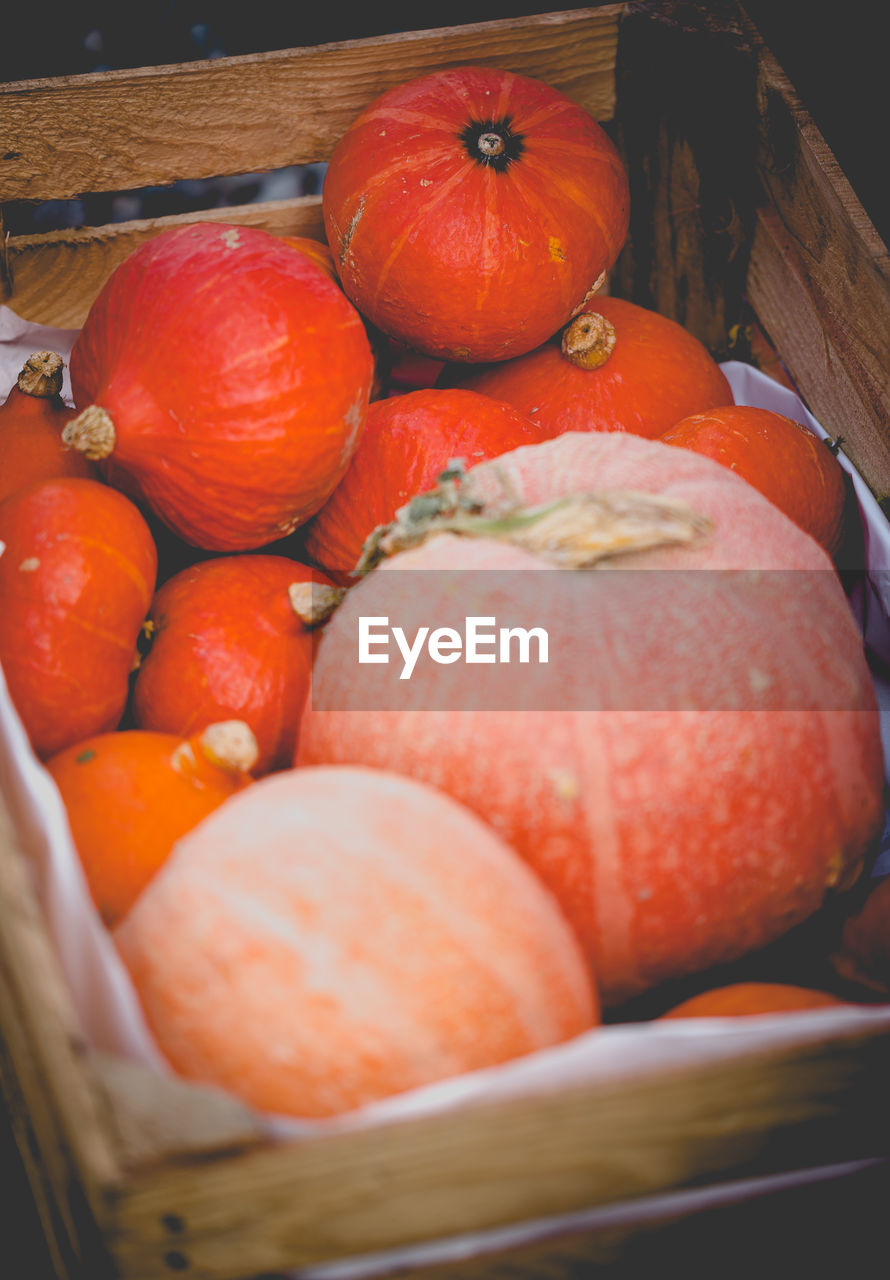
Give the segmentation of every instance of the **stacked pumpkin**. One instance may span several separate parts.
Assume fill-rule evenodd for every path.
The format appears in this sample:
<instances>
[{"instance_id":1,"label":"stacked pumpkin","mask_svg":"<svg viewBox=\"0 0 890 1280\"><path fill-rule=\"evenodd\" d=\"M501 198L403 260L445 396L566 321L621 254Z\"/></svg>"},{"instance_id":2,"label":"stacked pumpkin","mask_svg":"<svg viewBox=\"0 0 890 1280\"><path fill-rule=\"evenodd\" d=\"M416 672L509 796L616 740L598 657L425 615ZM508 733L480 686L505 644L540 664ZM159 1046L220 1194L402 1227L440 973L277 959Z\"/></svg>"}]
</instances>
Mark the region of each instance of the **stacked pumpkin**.
<instances>
[{"instance_id":1,"label":"stacked pumpkin","mask_svg":"<svg viewBox=\"0 0 890 1280\"><path fill-rule=\"evenodd\" d=\"M461 67L404 84L371 104L346 133L330 162L323 199L329 249L207 222L160 233L125 261L96 299L70 358L76 414L53 420L52 464L0 503L0 656L21 719L60 789L95 901L116 939L160 1048L176 1071L229 1088L260 1109L320 1116L571 1038L635 995L761 949L820 911L827 892L856 881L883 818L879 723L861 641L829 556L839 545L845 488L837 459L797 423L737 406L713 357L682 326L626 301L597 295L628 233L628 183L615 146L585 112L547 85L502 71ZM541 580L559 612L567 685L555 710L520 691L510 709L490 710L483 686L452 708L441 668L418 671L399 707L362 706L365 679L355 660L356 625L386 598L415 630L451 609L456 574L462 612L535 611ZM442 364L439 385L380 398L380 338Z\"/></svg>"}]
</instances>

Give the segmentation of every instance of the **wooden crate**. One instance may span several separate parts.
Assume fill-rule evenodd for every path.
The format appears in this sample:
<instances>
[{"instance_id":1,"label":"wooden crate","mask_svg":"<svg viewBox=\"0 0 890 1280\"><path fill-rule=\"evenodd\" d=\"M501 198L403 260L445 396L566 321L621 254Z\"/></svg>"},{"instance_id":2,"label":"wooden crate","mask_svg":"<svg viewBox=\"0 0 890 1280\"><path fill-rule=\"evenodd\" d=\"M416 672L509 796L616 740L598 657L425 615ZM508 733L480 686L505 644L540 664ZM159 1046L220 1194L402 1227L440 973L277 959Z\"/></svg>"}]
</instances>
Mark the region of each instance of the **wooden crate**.
<instances>
[{"instance_id":1,"label":"wooden crate","mask_svg":"<svg viewBox=\"0 0 890 1280\"><path fill-rule=\"evenodd\" d=\"M273 1144L234 1101L93 1052L84 1043L29 880L23 834L0 803L0 1079L57 1273L71 1278L152 1280L176 1274L230 1280L403 1247L634 1200L649 1194L888 1154L890 1033L860 1032L708 1066L688 1067L645 1080L590 1083L532 1103L523 1097L367 1130ZM201 63L10 84L0 88L0 201L41 200L323 161L360 108L385 88L429 69L473 61L502 66L550 81L604 122L622 148L631 178L632 230L610 288L684 322L718 357L728 354L740 327L756 321L819 420L843 446L879 501L890 493L890 291L887 253L813 123L743 13L733 3L636 2ZM113 266L159 228L206 214L2 239L3 300L25 319L76 328ZM498 1249L496 1236L483 1256L424 1267L424 1274L585 1274L596 1259L615 1258L629 1229L597 1234L564 1218L526 1248ZM311 197L214 211L213 218L281 233L322 235L320 200Z\"/></svg>"}]
</instances>

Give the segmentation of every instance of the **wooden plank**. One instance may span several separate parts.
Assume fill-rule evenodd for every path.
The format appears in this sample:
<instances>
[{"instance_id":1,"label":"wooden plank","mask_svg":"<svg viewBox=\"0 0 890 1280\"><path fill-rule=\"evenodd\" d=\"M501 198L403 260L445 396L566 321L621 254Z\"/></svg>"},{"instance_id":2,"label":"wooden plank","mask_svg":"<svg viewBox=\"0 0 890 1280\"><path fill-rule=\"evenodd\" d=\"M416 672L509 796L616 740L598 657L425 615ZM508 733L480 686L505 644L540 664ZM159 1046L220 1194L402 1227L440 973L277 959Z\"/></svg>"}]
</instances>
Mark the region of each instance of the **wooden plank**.
<instances>
[{"instance_id":1,"label":"wooden plank","mask_svg":"<svg viewBox=\"0 0 890 1280\"><path fill-rule=\"evenodd\" d=\"M95 1231L107 1208L105 1191L118 1180L119 1169L104 1117L85 1065L85 1047L75 1023L72 1008L34 896L9 813L0 797L0 1027L2 1031L0 1074L13 1129L59 1275L65 1275L89 1261L98 1279L104 1254Z\"/></svg>"},{"instance_id":2,"label":"wooden plank","mask_svg":"<svg viewBox=\"0 0 890 1280\"><path fill-rule=\"evenodd\" d=\"M614 105L614 68L620 3L600 7L385 36L313 47L169 66L13 83L0 88L0 200L66 198L85 192L110 191L170 183L178 179L239 174L325 160L359 110L386 88L432 69L474 62L499 66L548 80L600 119L610 119Z\"/></svg>"},{"instance_id":3,"label":"wooden plank","mask_svg":"<svg viewBox=\"0 0 890 1280\"><path fill-rule=\"evenodd\" d=\"M25 320L65 328L80 328L95 297L115 267L149 237L168 227L208 220L258 227L278 235L308 236L325 240L320 197L314 196L288 200L253 204L153 219L136 220L94 228L83 228L25 237L10 237L8 244L7 289L0 299Z\"/></svg>"},{"instance_id":4,"label":"wooden plank","mask_svg":"<svg viewBox=\"0 0 890 1280\"><path fill-rule=\"evenodd\" d=\"M748 243L753 225L758 185L752 157L755 126L755 66L747 31L732 0L634 0L622 22L617 71L616 135L628 170L631 195L630 237L614 272L614 292L681 322L719 359L729 356L729 335L742 316Z\"/></svg>"},{"instance_id":5,"label":"wooden plank","mask_svg":"<svg viewBox=\"0 0 890 1280\"><path fill-rule=\"evenodd\" d=\"M890 1120L883 1096L890 1060L890 1035L856 1035L814 1046L706 1065L669 1075L569 1089L551 1097L515 1099L370 1130L340 1133L217 1161L193 1160L181 1167L132 1174L120 1191L108 1244L126 1280L158 1280L174 1266L201 1280L226 1280L462 1234L626 1200L666 1188L708 1182L732 1172L739 1177L882 1153L890 1139Z\"/></svg>"},{"instance_id":6,"label":"wooden plank","mask_svg":"<svg viewBox=\"0 0 890 1280\"><path fill-rule=\"evenodd\" d=\"M753 307L812 411L831 435L843 437L843 449L880 500L890 495L890 256L822 138L769 52L761 49L758 91L760 115L758 162L767 199L757 214L746 287Z\"/></svg>"}]
</instances>

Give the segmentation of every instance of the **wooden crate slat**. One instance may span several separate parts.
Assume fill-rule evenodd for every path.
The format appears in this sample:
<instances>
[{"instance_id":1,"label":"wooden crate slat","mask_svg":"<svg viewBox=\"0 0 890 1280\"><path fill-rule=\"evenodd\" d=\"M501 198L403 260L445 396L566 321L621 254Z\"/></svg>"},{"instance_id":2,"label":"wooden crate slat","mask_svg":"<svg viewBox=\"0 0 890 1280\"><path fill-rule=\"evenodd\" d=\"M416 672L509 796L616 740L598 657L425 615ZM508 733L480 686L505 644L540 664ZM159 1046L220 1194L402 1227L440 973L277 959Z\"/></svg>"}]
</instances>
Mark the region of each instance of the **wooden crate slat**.
<instances>
[{"instance_id":1,"label":"wooden crate slat","mask_svg":"<svg viewBox=\"0 0 890 1280\"><path fill-rule=\"evenodd\" d=\"M225 1161L190 1161L181 1168L132 1173L118 1197L108 1245L127 1280L155 1280L169 1274L171 1250L195 1280L234 1280L252 1271L275 1271L570 1212L728 1175L745 1176L880 1153L890 1137L890 1117L880 1104L890 1063L890 1034L867 1037L858 1034L807 1047L700 1066L672 1074L571 1089L543 1098L519 1098L371 1130L332 1134L300 1143L243 1154ZM175 1239L168 1226L171 1213L176 1219Z\"/></svg>"},{"instance_id":2,"label":"wooden crate slat","mask_svg":"<svg viewBox=\"0 0 890 1280\"><path fill-rule=\"evenodd\" d=\"M759 210L752 240L747 289L752 305L813 413L832 436L842 435L846 453L879 499L890 494L890 322L890 257L822 138L768 51L761 51L759 92L761 125L758 156L760 174L768 197Z\"/></svg>"},{"instance_id":3,"label":"wooden crate slat","mask_svg":"<svg viewBox=\"0 0 890 1280\"><path fill-rule=\"evenodd\" d=\"M360 109L386 88L434 68L477 62L545 78L600 119L610 119L614 105L614 69L619 14L624 6L616 5L387 36L308 48L177 65L16 83L0 87L0 200L68 198L85 192L111 191L167 184L179 179L239 174L325 160Z\"/></svg>"},{"instance_id":4,"label":"wooden crate slat","mask_svg":"<svg viewBox=\"0 0 890 1280\"><path fill-rule=\"evenodd\" d=\"M63 328L80 328L94 299L113 270L139 245L165 228L207 220L257 227L278 235L308 236L324 240L320 197L310 196L151 219L136 220L94 228L73 229L26 237L9 238L6 296L0 298L25 320Z\"/></svg>"}]
</instances>

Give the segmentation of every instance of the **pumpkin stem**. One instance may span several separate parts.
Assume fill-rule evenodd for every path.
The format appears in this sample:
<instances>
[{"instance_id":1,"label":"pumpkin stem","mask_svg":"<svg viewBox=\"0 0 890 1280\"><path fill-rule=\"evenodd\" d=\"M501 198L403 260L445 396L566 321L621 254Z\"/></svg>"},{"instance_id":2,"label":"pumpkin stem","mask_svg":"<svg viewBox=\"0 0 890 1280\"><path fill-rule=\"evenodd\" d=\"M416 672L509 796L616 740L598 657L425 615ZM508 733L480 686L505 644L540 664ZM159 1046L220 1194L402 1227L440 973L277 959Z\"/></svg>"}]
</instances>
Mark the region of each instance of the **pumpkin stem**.
<instances>
[{"instance_id":1,"label":"pumpkin stem","mask_svg":"<svg viewBox=\"0 0 890 1280\"><path fill-rule=\"evenodd\" d=\"M64 363L61 357L54 352L43 350L29 356L17 378L17 387L21 392L39 398L50 399L60 395L62 384Z\"/></svg>"},{"instance_id":2,"label":"pumpkin stem","mask_svg":"<svg viewBox=\"0 0 890 1280\"><path fill-rule=\"evenodd\" d=\"M564 568L588 568L608 557L670 545L694 543L712 530L712 522L682 503L656 495L626 490L576 493L538 507L525 507L505 488L508 504L484 506L461 492L450 469L436 490L416 497L398 512L394 521L375 530L366 541L355 575L367 572L384 559L421 544L437 533L492 538L510 543Z\"/></svg>"},{"instance_id":3,"label":"pumpkin stem","mask_svg":"<svg viewBox=\"0 0 890 1280\"><path fill-rule=\"evenodd\" d=\"M192 766L200 766L202 761L228 773L246 773L255 766L259 756L258 744L252 731L244 721L231 720L212 723L177 749L177 765L183 764L190 755Z\"/></svg>"},{"instance_id":4,"label":"pumpkin stem","mask_svg":"<svg viewBox=\"0 0 890 1280\"><path fill-rule=\"evenodd\" d=\"M79 451L92 460L101 460L107 458L113 452L116 441L116 431L110 415L98 405L90 405L64 427L62 434L63 444Z\"/></svg>"},{"instance_id":5,"label":"pumpkin stem","mask_svg":"<svg viewBox=\"0 0 890 1280\"><path fill-rule=\"evenodd\" d=\"M614 326L601 314L594 312L584 312L576 317L567 327L563 334L561 346L563 355L579 368L592 370L602 366L609 359L616 344L616 332Z\"/></svg>"},{"instance_id":6,"label":"pumpkin stem","mask_svg":"<svg viewBox=\"0 0 890 1280\"><path fill-rule=\"evenodd\" d=\"M292 583L287 589L292 609L307 629L318 627L330 617L345 597L348 589L309 582Z\"/></svg>"}]
</instances>

